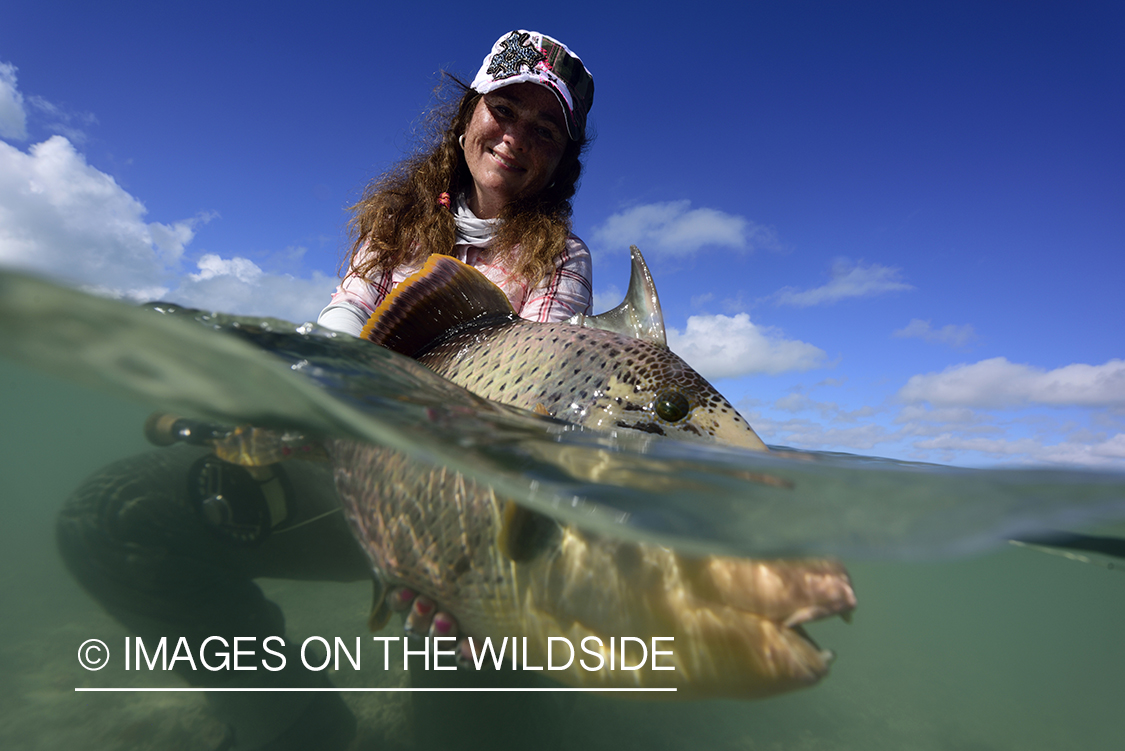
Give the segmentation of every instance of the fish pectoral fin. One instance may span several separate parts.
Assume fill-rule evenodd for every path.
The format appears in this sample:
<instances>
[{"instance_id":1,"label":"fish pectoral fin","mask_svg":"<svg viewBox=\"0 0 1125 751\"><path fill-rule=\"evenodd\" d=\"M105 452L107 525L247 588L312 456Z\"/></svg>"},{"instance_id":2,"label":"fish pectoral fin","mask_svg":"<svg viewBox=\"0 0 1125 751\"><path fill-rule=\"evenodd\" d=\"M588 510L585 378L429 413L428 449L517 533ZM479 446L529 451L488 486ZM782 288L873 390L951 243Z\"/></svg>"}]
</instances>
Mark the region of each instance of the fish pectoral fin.
<instances>
[{"instance_id":1,"label":"fish pectoral fin","mask_svg":"<svg viewBox=\"0 0 1125 751\"><path fill-rule=\"evenodd\" d=\"M388 623L392 614L392 611L385 597L388 588L377 577L373 579L373 600L372 609L368 619L368 626L371 632L376 632L381 631Z\"/></svg>"},{"instance_id":2,"label":"fish pectoral fin","mask_svg":"<svg viewBox=\"0 0 1125 751\"><path fill-rule=\"evenodd\" d=\"M549 417L553 417L552 413L548 409L542 402L537 403L532 411L536 414Z\"/></svg>"},{"instance_id":3,"label":"fish pectoral fin","mask_svg":"<svg viewBox=\"0 0 1125 751\"><path fill-rule=\"evenodd\" d=\"M503 555L515 562L522 562L534 558L537 554L551 545L561 532L559 524L553 519L509 500L505 505L501 514L501 524L497 539L497 547Z\"/></svg>"}]
</instances>

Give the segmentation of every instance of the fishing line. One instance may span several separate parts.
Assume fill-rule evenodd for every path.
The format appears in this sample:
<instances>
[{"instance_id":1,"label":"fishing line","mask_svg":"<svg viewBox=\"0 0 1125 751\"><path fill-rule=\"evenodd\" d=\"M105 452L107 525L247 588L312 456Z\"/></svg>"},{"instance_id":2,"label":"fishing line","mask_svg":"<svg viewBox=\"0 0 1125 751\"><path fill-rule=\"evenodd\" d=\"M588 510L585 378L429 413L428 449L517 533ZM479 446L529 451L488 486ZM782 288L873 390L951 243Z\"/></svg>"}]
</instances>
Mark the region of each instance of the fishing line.
<instances>
[{"instance_id":1,"label":"fishing line","mask_svg":"<svg viewBox=\"0 0 1125 751\"><path fill-rule=\"evenodd\" d=\"M342 509L336 508L325 512L299 523L282 529L275 529L272 531L272 535L276 536L299 528L319 520L333 514L342 512Z\"/></svg>"},{"instance_id":2,"label":"fishing line","mask_svg":"<svg viewBox=\"0 0 1125 751\"><path fill-rule=\"evenodd\" d=\"M1018 540L1009 540L1010 545L1026 548L1051 555L1058 556L1077 562L1087 564L1099 566L1111 570L1120 572L1124 569L1112 561L1098 559L1064 550L1026 542Z\"/></svg>"}]
</instances>

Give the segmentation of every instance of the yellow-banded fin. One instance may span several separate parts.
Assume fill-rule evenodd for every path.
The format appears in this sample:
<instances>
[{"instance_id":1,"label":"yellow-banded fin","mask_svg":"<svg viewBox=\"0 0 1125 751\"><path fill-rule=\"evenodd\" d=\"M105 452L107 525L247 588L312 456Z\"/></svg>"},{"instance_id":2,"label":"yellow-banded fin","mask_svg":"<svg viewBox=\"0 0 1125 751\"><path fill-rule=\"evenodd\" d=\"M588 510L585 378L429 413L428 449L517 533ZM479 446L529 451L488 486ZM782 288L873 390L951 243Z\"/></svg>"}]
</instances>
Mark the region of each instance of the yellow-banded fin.
<instances>
[{"instance_id":1,"label":"yellow-banded fin","mask_svg":"<svg viewBox=\"0 0 1125 751\"><path fill-rule=\"evenodd\" d=\"M532 559L542 550L547 548L555 543L560 533L560 527L554 519L538 513L518 504L509 501L504 507L501 517L501 526L497 540L497 546L500 552L509 559L518 563Z\"/></svg>"},{"instance_id":2,"label":"yellow-banded fin","mask_svg":"<svg viewBox=\"0 0 1125 751\"><path fill-rule=\"evenodd\" d=\"M429 257L422 269L399 284L383 301L371 316L361 332L361 337L410 357L418 357L454 331L468 325L490 319L514 320L516 315L506 295L477 270L449 256L434 254Z\"/></svg>"}]
</instances>

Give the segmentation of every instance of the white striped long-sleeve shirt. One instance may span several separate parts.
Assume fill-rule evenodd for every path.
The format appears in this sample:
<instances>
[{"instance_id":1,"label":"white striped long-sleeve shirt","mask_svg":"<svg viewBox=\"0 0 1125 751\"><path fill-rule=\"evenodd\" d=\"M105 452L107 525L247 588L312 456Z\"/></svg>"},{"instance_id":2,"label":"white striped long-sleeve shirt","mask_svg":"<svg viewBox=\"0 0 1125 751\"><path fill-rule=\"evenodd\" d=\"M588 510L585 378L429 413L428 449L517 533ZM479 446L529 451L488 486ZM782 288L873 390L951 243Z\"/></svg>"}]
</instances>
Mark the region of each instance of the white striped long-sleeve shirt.
<instances>
[{"instance_id":1,"label":"white striped long-sleeve shirt","mask_svg":"<svg viewBox=\"0 0 1125 751\"><path fill-rule=\"evenodd\" d=\"M512 276L505 267L491 262L490 248L467 244L456 244L451 255L477 269L505 292L517 314L526 319L541 322L563 321L579 312L588 314L592 312L592 264L588 248L579 237L572 235L567 239L565 250L556 261L555 270L538 285L533 287ZM401 267L390 273L383 273L373 280L365 279L350 271L337 288L328 306L317 317L320 325L358 337L371 314L393 288L420 269L421 265Z\"/></svg>"}]
</instances>

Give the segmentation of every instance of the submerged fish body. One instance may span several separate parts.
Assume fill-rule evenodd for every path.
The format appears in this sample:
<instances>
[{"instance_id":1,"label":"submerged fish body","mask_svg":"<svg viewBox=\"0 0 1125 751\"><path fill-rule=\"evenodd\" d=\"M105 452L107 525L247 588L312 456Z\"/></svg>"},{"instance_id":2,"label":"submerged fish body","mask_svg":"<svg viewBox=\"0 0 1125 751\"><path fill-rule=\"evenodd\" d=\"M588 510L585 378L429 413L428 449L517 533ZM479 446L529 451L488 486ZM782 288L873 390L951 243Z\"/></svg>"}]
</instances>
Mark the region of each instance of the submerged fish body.
<instances>
[{"instance_id":1,"label":"submerged fish body","mask_svg":"<svg viewBox=\"0 0 1125 751\"><path fill-rule=\"evenodd\" d=\"M590 654L578 654L567 669L549 674L571 685L601 687L675 687L679 698L765 696L813 684L827 673L829 655L809 640L800 623L849 611L857 604L846 571L836 562L818 559L769 561L716 557L686 557L660 545L617 541L528 511L455 471L425 465L389 449L346 441L330 441L339 491L354 529L383 578L423 592L457 615L463 633L479 638L527 637L527 660L543 665L551 637L565 637L576 650L584 642L610 662L611 640L629 636L666 653L637 670L589 670ZM477 395L593 428L633 430L764 450L764 444L720 394L664 345L662 323L641 339L598 328L600 321L587 319L586 325L532 323L516 318L502 292L474 270L450 258L435 255L417 275L399 286L370 319L363 336L416 359ZM631 299L643 298L635 292L639 254L635 254ZM610 316L610 328L620 328L621 314ZM555 651L555 665L566 659Z\"/></svg>"},{"instance_id":2,"label":"submerged fish body","mask_svg":"<svg viewBox=\"0 0 1125 751\"><path fill-rule=\"evenodd\" d=\"M545 666L550 637L564 637L578 651L586 637L598 637L587 645L604 656L604 669L586 670L578 660L597 661L580 652L566 670L549 672L549 676L574 686L677 688L676 698L756 698L812 685L827 673L829 655L809 640L799 626L802 622L852 610L856 602L845 570L828 560L751 560L713 556L691 559L660 545L617 541L536 515L514 524L506 501L491 490L456 472L427 467L393 451L341 440L331 445L339 490L357 535L386 581L404 584L433 598L457 616L461 631L478 638L526 637L527 662ZM626 636L639 639L651 650L657 637L656 647L672 654L649 658L641 670L608 670L610 642ZM560 644L553 650L553 664L562 665L568 655Z\"/></svg>"}]
</instances>

